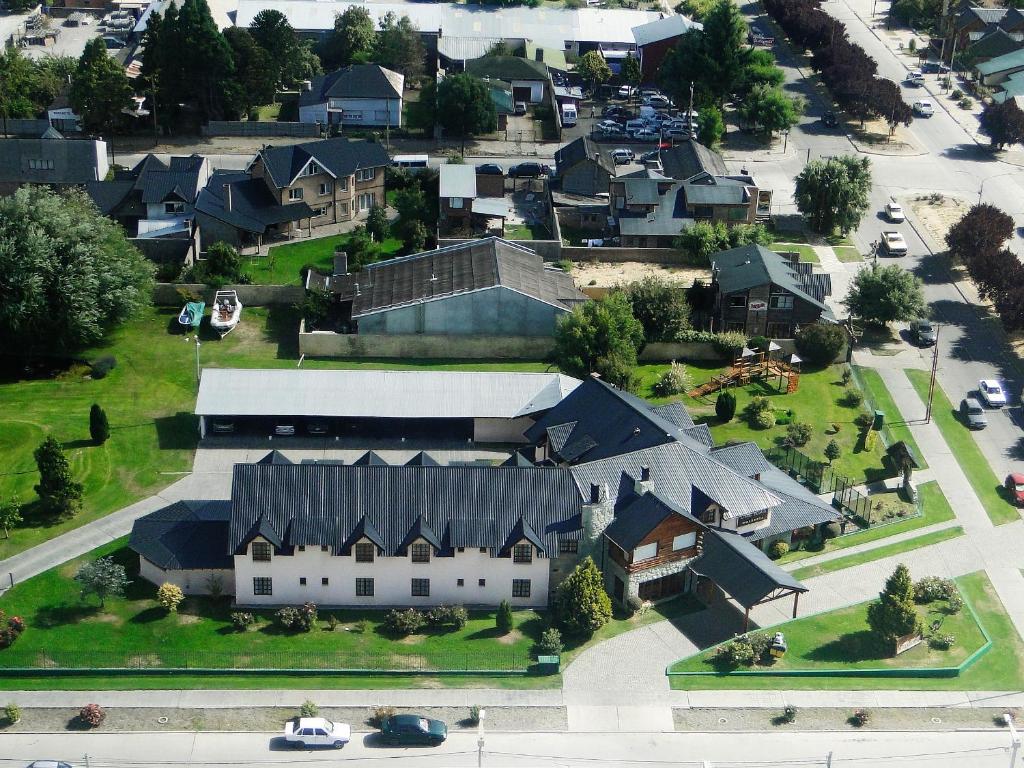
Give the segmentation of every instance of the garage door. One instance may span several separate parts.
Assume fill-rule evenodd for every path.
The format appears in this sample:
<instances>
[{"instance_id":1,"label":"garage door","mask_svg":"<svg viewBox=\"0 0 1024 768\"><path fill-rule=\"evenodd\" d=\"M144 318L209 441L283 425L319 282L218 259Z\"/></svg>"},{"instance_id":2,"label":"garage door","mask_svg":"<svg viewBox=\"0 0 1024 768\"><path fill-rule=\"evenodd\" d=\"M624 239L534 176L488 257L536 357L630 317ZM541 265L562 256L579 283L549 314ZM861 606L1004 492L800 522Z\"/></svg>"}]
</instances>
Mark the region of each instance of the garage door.
<instances>
[{"instance_id":1,"label":"garage door","mask_svg":"<svg viewBox=\"0 0 1024 768\"><path fill-rule=\"evenodd\" d=\"M521 101L529 103L531 99L531 87L513 87L513 100L517 102Z\"/></svg>"}]
</instances>

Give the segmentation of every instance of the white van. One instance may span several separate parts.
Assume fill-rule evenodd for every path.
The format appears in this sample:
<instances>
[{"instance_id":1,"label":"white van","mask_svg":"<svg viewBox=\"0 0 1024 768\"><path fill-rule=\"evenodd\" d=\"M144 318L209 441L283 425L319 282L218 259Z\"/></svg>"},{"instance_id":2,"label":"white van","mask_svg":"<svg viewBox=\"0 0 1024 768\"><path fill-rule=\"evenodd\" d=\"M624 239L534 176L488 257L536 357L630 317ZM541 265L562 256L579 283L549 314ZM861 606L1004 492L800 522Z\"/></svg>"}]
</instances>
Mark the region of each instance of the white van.
<instances>
[{"instance_id":1,"label":"white van","mask_svg":"<svg viewBox=\"0 0 1024 768\"><path fill-rule=\"evenodd\" d=\"M571 127L577 125L578 116L575 104L568 102L561 104L561 114L563 127Z\"/></svg>"},{"instance_id":2,"label":"white van","mask_svg":"<svg viewBox=\"0 0 1024 768\"><path fill-rule=\"evenodd\" d=\"M424 169L428 167L428 155L395 155L392 161L392 167L398 168L415 169Z\"/></svg>"}]
</instances>

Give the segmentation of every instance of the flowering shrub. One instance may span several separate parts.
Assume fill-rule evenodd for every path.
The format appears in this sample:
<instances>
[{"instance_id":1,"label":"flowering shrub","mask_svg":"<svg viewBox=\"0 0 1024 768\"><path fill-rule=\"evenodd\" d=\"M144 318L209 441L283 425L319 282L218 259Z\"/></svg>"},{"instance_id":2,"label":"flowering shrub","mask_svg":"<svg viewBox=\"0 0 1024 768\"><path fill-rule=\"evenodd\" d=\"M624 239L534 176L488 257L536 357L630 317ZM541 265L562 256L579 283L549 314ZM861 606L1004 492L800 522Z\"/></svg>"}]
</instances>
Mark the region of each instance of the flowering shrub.
<instances>
[{"instance_id":1,"label":"flowering shrub","mask_svg":"<svg viewBox=\"0 0 1024 768\"><path fill-rule=\"evenodd\" d=\"M105 720L105 710L99 705L95 703L90 703L81 708L79 715L79 719L84 723L93 728L97 727Z\"/></svg>"}]
</instances>

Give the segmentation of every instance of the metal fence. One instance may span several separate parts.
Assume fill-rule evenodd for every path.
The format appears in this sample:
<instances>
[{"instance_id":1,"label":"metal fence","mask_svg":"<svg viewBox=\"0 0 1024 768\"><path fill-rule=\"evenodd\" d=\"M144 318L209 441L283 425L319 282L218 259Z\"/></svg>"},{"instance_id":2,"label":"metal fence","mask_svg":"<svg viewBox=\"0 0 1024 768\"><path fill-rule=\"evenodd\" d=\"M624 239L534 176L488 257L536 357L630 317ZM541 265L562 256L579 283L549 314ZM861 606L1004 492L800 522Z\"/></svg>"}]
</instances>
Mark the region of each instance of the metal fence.
<instances>
[{"instance_id":1,"label":"metal fence","mask_svg":"<svg viewBox=\"0 0 1024 768\"><path fill-rule=\"evenodd\" d=\"M242 137L279 136L320 138L322 132L320 123L281 122L273 121L210 121L207 125L203 125L201 130L203 136L237 136Z\"/></svg>"},{"instance_id":2,"label":"metal fence","mask_svg":"<svg viewBox=\"0 0 1024 768\"><path fill-rule=\"evenodd\" d=\"M854 484L850 479L836 471L831 465L811 458L794 447L785 448L771 449L765 452L766 457L777 466L788 472L801 482L809 487L817 494L831 493L839 486L850 486Z\"/></svg>"},{"instance_id":3,"label":"metal fence","mask_svg":"<svg viewBox=\"0 0 1024 768\"><path fill-rule=\"evenodd\" d=\"M872 504L869 496L858 491L849 485L844 484L836 487L833 498L833 504L839 506L848 516L858 518L864 521L870 526L872 521Z\"/></svg>"},{"instance_id":4,"label":"metal fence","mask_svg":"<svg viewBox=\"0 0 1024 768\"><path fill-rule=\"evenodd\" d=\"M139 672L222 671L282 672L359 673L445 673L524 674L532 662L525 653L514 650L489 650L486 654L451 652L416 653L413 647L409 653L375 653L369 650L335 651L289 651L224 653L211 651L166 650L162 649L117 652L113 651L19 651L16 646L0 652L0 674L11 671L49 673L107 670L123 670Z\"/></svg>"}]
</instances>

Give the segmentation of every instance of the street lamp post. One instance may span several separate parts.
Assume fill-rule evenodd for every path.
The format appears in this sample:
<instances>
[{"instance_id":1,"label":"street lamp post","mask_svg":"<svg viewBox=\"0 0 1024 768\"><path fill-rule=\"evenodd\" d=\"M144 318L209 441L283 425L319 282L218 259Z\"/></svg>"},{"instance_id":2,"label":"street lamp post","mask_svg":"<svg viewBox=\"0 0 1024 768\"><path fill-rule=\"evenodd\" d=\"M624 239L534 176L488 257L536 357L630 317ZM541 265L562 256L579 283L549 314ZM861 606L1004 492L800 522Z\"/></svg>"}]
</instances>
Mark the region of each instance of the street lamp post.
<instances>
[{"instance_id":1,"label":"street lamp post","mask_svg":"<svg viewBox=\"0 0 1024 768\"><path fill-rule=\"evenodd\" d=\"M486 717L486 709L479 709L478 726L478 738L477 742L478 750L478 768L482 768L482 761L483 749L485 742L484 722Z\"/></svg>"},{"instance_id":2,"label":"street lamp post","mask_svg":"<svg viewBox=\"0 0 1024 768\"><path fill-rule=\"evenodd\" d=\"M782 131L784 139L784 143L783 154L785 154L787 150L788 144L788 137L791 131L787 128Z\"/></svg>"},{"instance_id":3,"label":"street lamp post","mask_svg":"<svg viewBox=\"0 0 1024 768\"><path fill-rule=\"evenodd\" d=\"M199 350L201 345L197 329L195 336L195 346L196 368L196 376L197 386L199 385L201 376Z\"/></svg>"}]
</instances>

